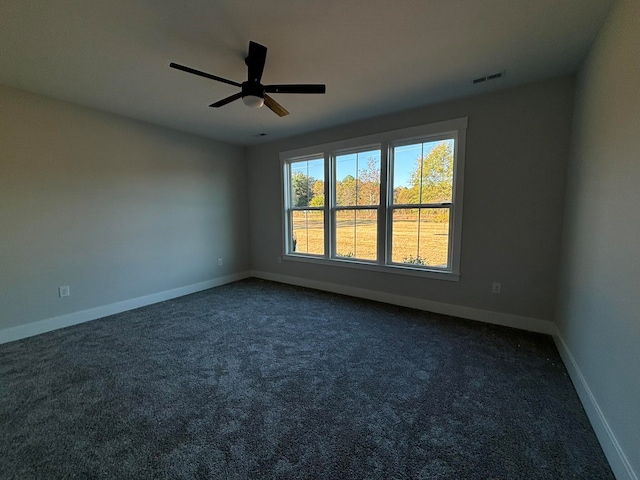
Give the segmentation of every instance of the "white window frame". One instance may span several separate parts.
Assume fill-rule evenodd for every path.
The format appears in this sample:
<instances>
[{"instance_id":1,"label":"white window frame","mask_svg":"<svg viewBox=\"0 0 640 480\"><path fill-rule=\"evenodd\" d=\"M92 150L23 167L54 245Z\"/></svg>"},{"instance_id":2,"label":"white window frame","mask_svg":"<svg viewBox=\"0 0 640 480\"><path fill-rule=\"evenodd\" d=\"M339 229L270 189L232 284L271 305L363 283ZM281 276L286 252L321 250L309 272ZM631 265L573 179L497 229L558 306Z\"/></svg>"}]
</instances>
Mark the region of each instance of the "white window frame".
<instances>
[{"instance_id":1,"label":"white window frame","mask_svg":"<svg viewBox=\"0 0 640 480\"><path fill-rule=\"evenodd\" d=\"M280 153L281 166L283 227L282 258L288 261L296 261L440 279L458 282L460 275L460 258L462 235L463 194L467 117L455 119L386 132L287 151ZM454 162L452 203L410 205L411 208L449 208L449 243L447 268L397 263L391 262L392 240L392 212L400 206L393 204L393 164L392 153L395 146L454 138ZM378 253L376 261L361 260L335 256L335 212L341 208L334 205L335 189L335 157L343 153L369 150L380 148L380 167L381 179L380 204L378 208ZM291 251L291 239L290 172L290 164L297 161L324 158L325 207L313 207L324 211L324 255L302 254Z\"/></svg>"},{"instance_id":2,"label":"white window frame","mask_svg":"<svg viewBox=\"0 0 640 480\"><path fill-rule=\"evenodd\" d=\"M283 207L285 232L284 239L284 248L283 252L291 252L282 257L289 255L320 259L325 258L328 251L327 227L328 223L326 208L327 204L327 188L329 183L326 179L327 169L327 159L321 154L312 154L292 158L283 163L283 177L284 205L288 206L285 210ZM306 161L321 159L321 157L324 161L324 168L325 178L324 182L325 188L325 205L321 207L312 206L296 207L289 205L289 203L292 197L290 189L291 183L291 170L290 166L292 163ZM292 251L292 243L293 237L291 233L292 217L294 211L324 211L324 255L308 253L300 254Z\"/></svg>"},{"instance_id":3,"label":"white window frame","mask_svg":"<svg viewBox=\"0 0 640 480\"><path fill-rule=\"evenodd\" d=\"M384 204L381 197L379 206L369 205L358 205L344 206L335 204L333 201L337 196L336 188L337 184L337 157L342 155L355 154L373 150L382 150L380 144L373 144L369 145L360 145L357 147L332 151L330 155L330 171L331 175L330 186L330 196L324 198L329 200L328 208L332 227L330 258L332 260L343 260L374 265L379 265L378 258L384 258L380 256L380 242L378 242L377 260L369 260L358 258L341 257L337 253L337 235L333 234L337 229L337 212L351 210L376 210L378 218L378 239L382 238L379 229L380 225L381 211ZM383 168L381 152L381 172Z\"/></svg>"}]
</instances>

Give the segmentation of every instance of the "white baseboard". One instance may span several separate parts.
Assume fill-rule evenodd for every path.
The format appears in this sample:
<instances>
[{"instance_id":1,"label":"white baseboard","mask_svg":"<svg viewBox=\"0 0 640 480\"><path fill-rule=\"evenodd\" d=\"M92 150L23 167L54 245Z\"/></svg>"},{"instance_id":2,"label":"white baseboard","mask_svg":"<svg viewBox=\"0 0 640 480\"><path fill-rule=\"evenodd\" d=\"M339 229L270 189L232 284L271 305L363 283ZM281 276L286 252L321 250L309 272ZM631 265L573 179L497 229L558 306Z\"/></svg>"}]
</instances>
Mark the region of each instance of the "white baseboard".
<instances>
[{"instance_id":1,"label":"white baseboard","mask_svg":"<svg viewBox=\"0 0 640 480\"><path fill-rule=\"evenodd\" d=\"M638 476L631 465L624 451L618 441L578 365L561 334L557 332L554 338L556 345L571 378L593 428L616 478L620 480L638 480Z\"/></svg>"},{"instance_id":2,"label":"white baseboard","mask_svg":"<svg viewBox=\"0 0 640 480\"><path fill-rule=\"evenodd\" d=\"M179 297L247 278L250 276L249 272L238 273L190 285L106 305L30 323L0 330L0 344L9 342L89 321L141 307Z\"/></svg>"},{"instance_id":3,"label":"white baseboard","mask_svg":"<svg viewBox=\"0 0 640 480\"><path fill-rule=\"evenodd\" d=\"M325 282L317 281L299 277L288 276L260 271L251 271L252 277L305 287L377 301L442 314L530 331L552 335L556 333L555 324L551 321L461 306L393 294L377 291Z\"/></svg>"}]
</instances>

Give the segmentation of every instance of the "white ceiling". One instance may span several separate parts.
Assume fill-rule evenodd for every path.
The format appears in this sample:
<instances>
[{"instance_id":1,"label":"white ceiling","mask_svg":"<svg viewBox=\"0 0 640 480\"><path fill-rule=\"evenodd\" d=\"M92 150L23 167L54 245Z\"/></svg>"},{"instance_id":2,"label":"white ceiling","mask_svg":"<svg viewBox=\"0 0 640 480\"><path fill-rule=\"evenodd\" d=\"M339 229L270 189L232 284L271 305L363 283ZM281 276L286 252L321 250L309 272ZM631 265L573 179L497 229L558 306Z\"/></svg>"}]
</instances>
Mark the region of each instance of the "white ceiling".
<instances>
[{"instance_id":1,"label":"white ceiling","mask_svg":"<svg viewBox=\"0 0 640 480\"><path fill-rule=\"evenodd\" d=\"M570 73L577 70L614 0L163 0L1 0L0 5L0 82L76 103L237 144L250 145L440 101ZM245 57L249 39L269 48L262 83L326 83L327 95L273 95L291 114L281 119L265 107L253 111L238 101L216 110L207 105L236 92L238 88L174 70L167 65L172 61L240 82L246 79ZM471 79L505 69L506 77L475 86Z\"/></svg>"}]
</instances>

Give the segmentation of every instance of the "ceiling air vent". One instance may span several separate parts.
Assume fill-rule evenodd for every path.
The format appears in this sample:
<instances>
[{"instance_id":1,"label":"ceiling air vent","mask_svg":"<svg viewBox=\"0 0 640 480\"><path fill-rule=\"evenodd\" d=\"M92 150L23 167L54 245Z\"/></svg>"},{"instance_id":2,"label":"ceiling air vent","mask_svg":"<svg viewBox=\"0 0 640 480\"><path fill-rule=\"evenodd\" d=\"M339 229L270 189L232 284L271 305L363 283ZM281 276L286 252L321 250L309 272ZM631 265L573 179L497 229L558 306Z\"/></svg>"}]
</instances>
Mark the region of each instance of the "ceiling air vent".
<instances>
[{"instance_id":1,"label":"ceiling air vent","mask_svg":"<svg viewBox=\"0 0 640 480\"><path fill-rule=\"evenodd\" d=\"M505 71L500 71L502 72L499 72L483 76L472 80L472 84L476 84L492 80L503 77L505 75Z\"/></svg>"}]
</instances>

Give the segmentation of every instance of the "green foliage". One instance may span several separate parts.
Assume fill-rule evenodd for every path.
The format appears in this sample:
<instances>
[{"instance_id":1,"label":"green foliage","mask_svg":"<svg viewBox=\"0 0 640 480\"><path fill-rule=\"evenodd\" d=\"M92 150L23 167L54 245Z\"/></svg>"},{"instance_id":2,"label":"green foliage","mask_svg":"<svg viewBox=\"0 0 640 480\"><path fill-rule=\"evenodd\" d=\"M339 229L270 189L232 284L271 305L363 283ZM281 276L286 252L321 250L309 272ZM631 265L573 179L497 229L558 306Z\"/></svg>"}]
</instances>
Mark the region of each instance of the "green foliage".
<instances>
[{"instance_id":1,"label":"green foliage","mask_svg":"<svg viewBox=\"0 0 640 480\"><path fill-rule=\"evenodd\" d=\"M415 257L411 255L407 256L402 259L402 263L420 265L428 265L426 261L426 260L419 256L419 255Z\"/></svg>"},{"instance_id":2,"label":"green foliage","mask_svg":"<svg viewBox=\"0 0 640 480\"><path fill-rule=\"evenodd\" d=\"M412 193L412 190L403 186L399 186L394 191L394 198L393 200L395 204L407 204L416 203L412 201L414 197Z\"/></svg>"},{"instance_id":3,"label":"green foliage","mask_svg":"<svg viewBox=\"0 0 640 480\"><path fill-rule=\"evenodd\" d=\"M346 175L342 181L337 181L336 190L336 197L337 205L345 206L350 205L356 205L356 179L351 175Z\"/></svg>"},{"instance_id":4,"label":"green foliage","mask_svg":"<svg viewBox=\"0 0 640 480\"><path fill-rule=\"evenodd\" d=\"M432 149L427 156L417 159L415 168L410 177L410 188L398 187L394 193L394 199L398 203L414 204L419 203L431 203L452 202L453 172L453 147L451 142L441 142Z\"/></svg>"},{"instance_id":5,"label":"green foliage","mask_svg":"<svg viewBox=\"0 0 640 480\"><path fill-rule=\"evenodd\" d=\"M318 207L324 206L324 182L321 180L314 180L312 192L312 197L309 203L309 206L314 206Z\"/></svg>"},{"instance_id":6,"label":"green foliage","mask_svg":"<svg viewBox=\"0 0 640 480\"><path fill-rule=\"evenodd\" d=\"M380 201L380 172L379 163L371 156L367 161L367 166L361 169L358 173L357 179L351 175L346 175L342 180L337 182L336 187L336 197L337 205L344 206L367 205L377 205Z\"/></svg>"},{"instance_id":7,"label":"green foliage","mask_svg":"<svg viewBox=\"0 0 640 480\"><path fill-rule=\"evenodd\" d=\"M366 167L360 170L357 178L351 175L347 175L336 184L336 199L337 205L345 206L362 205L377 205L380 200L380 171L378 163L374 158L369 158ZM291 173L291 202L293 207L304 207L308 206L317 207L325 205L325 184L323 180L317 180L299 171Z\"/></svg>"},{"instance_id":8,"label":"green foliage","mask_svg":"<svg viewBox=\"0 0 640 480\"><path fill-rule=\"evenodd\" d=\"M357 183L357 195L358 205L377 205L380 201L380 169L377 161L370 156L367 161L367 166L359 172Z\"/></svg>"},{"instance_id":9,"label":"green foliage","mask_svg":"<svg viewBox=\"0 0 640 480\"><path fill-rule=\"evenodd\" d=\"M342 253L338 252L337 251L336 256L340 257L349 258L355 257L354 256L353 252L349 251L350 252Z\"/></svg>"},{"instance_id":10,"label":"green foliage","mask_svg":"<svg viewBox=\"0 0 640 480\"><path fill-rule=\"evenodd\" d=\"M316 180L312 177L309 177L301 172L294 172L291 179L292 193L292 202L294 206L299 207L308 206L313 196L313 192L310 186L314 184Z\"/></svg>"}]
</instances>

